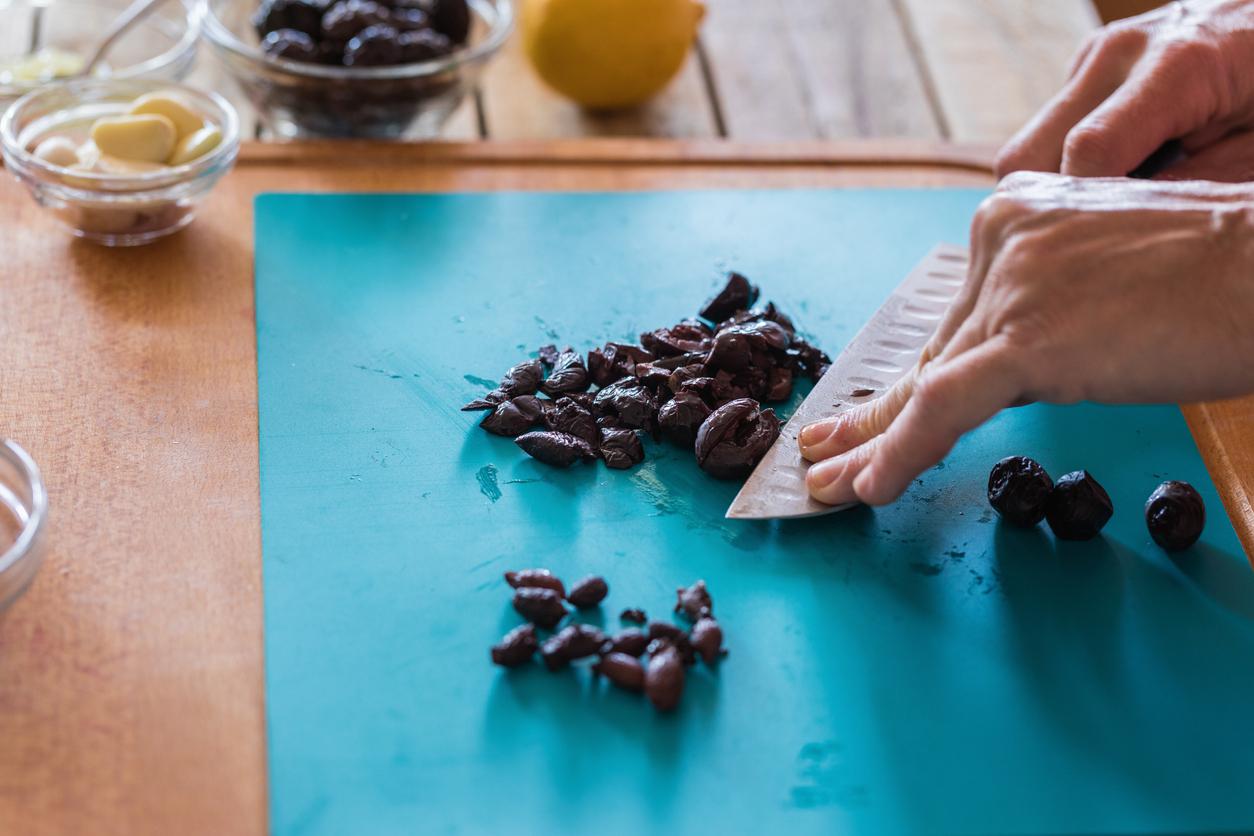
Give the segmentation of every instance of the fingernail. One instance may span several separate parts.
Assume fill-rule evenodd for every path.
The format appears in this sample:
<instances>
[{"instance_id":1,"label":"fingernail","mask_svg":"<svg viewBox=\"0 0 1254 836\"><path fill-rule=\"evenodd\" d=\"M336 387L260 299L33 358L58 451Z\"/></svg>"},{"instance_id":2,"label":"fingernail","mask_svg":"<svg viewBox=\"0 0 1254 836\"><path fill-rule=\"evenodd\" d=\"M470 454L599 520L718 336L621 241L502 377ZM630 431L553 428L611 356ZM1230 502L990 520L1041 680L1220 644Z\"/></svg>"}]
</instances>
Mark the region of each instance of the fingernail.
<instances>
[{"instance_id":1,"label":"fingernail","mask_svg":"<svg viewBox=\"0 0 1254 836\"><path fill-rule=\"evenodd\" d=\"M828 438L835 432L837 421L828 419L807 425L801 431L799 435L799 441L802 446L815 446Z\"/></svg>"},{"instance_id":2,"label":"fingernail","mask_svg":"<svg viewBox=\"0 0 1254 836\"><path fill-rule=\"evenodd\" d=\"M806 481L812 494L824 491L837 481L845 470L846 462L845 457L837 457L811 466L807 472Z\"/></svg>"}]
</instances>

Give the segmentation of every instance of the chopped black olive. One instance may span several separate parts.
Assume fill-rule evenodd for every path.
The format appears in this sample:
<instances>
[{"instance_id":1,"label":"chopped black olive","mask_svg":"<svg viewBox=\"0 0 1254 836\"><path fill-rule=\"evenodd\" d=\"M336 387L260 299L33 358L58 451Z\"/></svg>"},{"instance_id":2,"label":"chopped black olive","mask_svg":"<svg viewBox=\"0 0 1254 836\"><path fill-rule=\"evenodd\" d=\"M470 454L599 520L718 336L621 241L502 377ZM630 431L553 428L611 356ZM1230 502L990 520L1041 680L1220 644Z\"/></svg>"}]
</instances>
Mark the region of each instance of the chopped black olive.
<instances>
[{"instance_id":1,"label":"chopped black olive","mask_svg":"<svg viewBox=\"0 0 1254 836\"><path fill-rule=\"evenodd\" d=\"M730 272L727 277L724 287L702 306L699 314L702 318L714 322L720 322L741 311L751 308L758 298L759 291L747 278L737 272Z\"/></svg>"},{"instance_id":2,"label":"chopped black olive","mask_svg":"<svg viewBox=\"0 0 1254 836\"><path fill-rule=\"evenodd\" d=\"M700 467L716 479L739 479L748 476L779 436L780 424L772 409L761 410L758 403L749 399L738 399L725 404L713 412L700 427L695 444L696 457Z\"/></svg>"},{"instance_id":3,"label":"chopped black olive","mask_svg":"<svg viewBox=\"0 0 1254 836\"><path fill-rule=\"evenodd\" d=\"M713 603L704 580L698 580L689 587L677 589L677 601L673 611L684 613L691 621L695 622L706 616L711 616L713 609Z\"/></svg>"},{"instance_id":4,"label":"chopped black olive","mask_svg":"<svg viewBox=\"0 0 1254 836\"><path fill-rule=\"evenodd\" d=\"M525 452L537 460L555 467L566 468L578 461L594 461L597 455L592 447L585 441L572 435L562 433L543 431L535 431L519 436L514 442Z\"/></svg>"},{"instance_id":5,"label":"chopped black olive","mask_svg":"<svg viewBox=\"0 0 1254 836\"><path fill-rule=\"evenodd\" d=\"M538 391L543 381L543 366L537 358L517 364L508 371L502 379L499 388L507 396L512 398L521 395L533 395Z\"/></svg>"},{"instance_id":6,"label":"chopped black olive","mask_svg":"<svg viewBox=\"0 0 1254 836\"><path fill-rule=\"evenodd\" d=\"M496 389L468 403L460 409L463 411L476 411L493 410L500 404L509 399L507 395L500 389Z\"/></svg>"},{"instance_id":7,"label":"chopped black olive","mask_svg":"<svg viewBox=\"0 0 1254 836\"><path fill-rule=\"evenodd\" d=\"M521 587L516 590L513 599L514 609L524 618L536 625L545 629L551 629L569 613L562 601L562 597L553 589L537 587Z\"/></svg>"},{"instance_id":8,"label":"chopped black olive","mask_svg":"<svg viewBox=\"0 0 1254 836\"><path fill-rule=\"evenodd\" d=\"M712 617L702 617L694 626L690 638L691 644L706 665L713 665L724 652L723 645L723 633L721 627Z\"/></svg>"},{"instance_id":9,"label":"chopped black olive","mask_svg":"<svg viewBox=\"0 0 1254 836\"><path fill-rule=\"evenodd\" d=\"M1204 500L1191 484L1180 481L1167 481L1160 485L1150 496L1145 507L1145 516L1148 529L1154 541L1162 548L1171 552L1184 550L1196 543L1204 530L1206 517Z\"/></svg>"},{"instance_id":10,"label":"chopped black olive","mask_svg":"<svg viewBox=\"0 0 1254 836\"><path fill-rule=\"evenodd\" d=\"M1052 479L1040 464L1030 458L1022 456L1011 456L1003 459L996 464L990 473L987 492L990 504L1007 522L1020 527L1035 527L1045 516L1047 503L1054 486Z\"/></svg>"},{"instance_id":11,"label":"chopped black olive","mask_svg":"<svg viewBox=\"0 0 1254 836\"><path fill-rule=\"evenodd\" d=\"M602 389L597 393L594 404L598 414L617 418L623 427L635 429L651 429L654 424L658 409L657 399L650 391L634 379L618 381Z\"/></svg>"},{"instance_id":12,"label":"chopped black olive","mask_svg":"<svg viewBox=\"0 0 1254 836\"><path fill-rule=\"evenodd\" d=\"M608 584L601 576L590 576L579 581L572 586L566 598L570 603L580 609L588 609L596 606L608 595Z\"/></svg>"},{"instance_id":13,"label":"chopped black olive","mask_svg":"<svg viewBox=\"0 0 1254 836\"><path fill-rule=\"evenodd\" d=\"M637 432L629 429L601 428L600 433L600 453L607 466L613 469L628 469L641 463L645 457L644 449Z\"/></svg>"},{"instance_id":14,"label":"chopped black olive","mask_svg":"<svg viewBox=\"0 0 1254 836\"><path fill-rule=\"evenodd\" d=\"M618 343L608 343L601 349L595 349L589 353L587 367L593 383L600 387L605 387L623 378L634 377L637 364L652 362L656 359L651 353L639 347Z\"/></svg>"},{"instance_id":15,"label":"chopped black olive","mask_svg":"<svg viewBox=\"0 0 1254 836\"><path fill-rule=\"evenodd\" d=\"M501 403L481 421L480 426L488 432L505 437L517 437L542 422L544 410L539 399L528 394Z\"/></svg>"},{"instance_id":16,"label":"chopped black olive","mask_svg":"<svg viewBox=\"0 0 1254 836\"><path fill-rule=\"evenodd\" d=\"M568 348L557 358L550 376L541 386L542 391L552 397L571 392L582 392L587 390L590 384L589 375L582 356Z\"/></svg>"},{"instance_id":17,"label":"chopped black olive","mask_svg":"<svg viewBox=\"0 0 1254 836\"><path fill-rule=\"evenodd\" d=\"M536 568L504 572L504 578L510 587L516 589L529 587L550 589L558 593L559 597L565 597L565 589L561 580L553 575L549 570Z\"/></svg>"},{"instance_id":18,"label":"chopped black olive","mask_svg":"<svg viewBox=\"0 0 1254 836\"><path fill-rule=\"evenodd\" d=\"M562 397L556 401L554 405L544 413L544 423L548 430L574 436L590 444L599 443L600 435L596 420L592 413L570 397Z\"/></svg>"},{"instance_id":19,"label":"chopped black olive","mask_svg":"<svg viewBox=\"0 0 1254 836\"><path fill-rule=\"evenodd\" d=\"M697 433L701 425L711 413L711 408L693 391L681 391L659 409L657 421L659 430L663 437L681 446L690 447L694 445Z\"/></svg>"},{"instance_id":20,"label":"chopped black olive","mask_svg":"<svg viewBox=\"0 0 1254 836\"><path fill-rule=\"evenodd\" d=\"M603 675L613 684L626 690L637 692L643 691L645 687L645 670L639 659L627 654L617 652L613 652L602 657L592 668L595 673Z\"/></svg>"},{"instance_id":21,"label":"chopped black olive","mask_svg":"<svg viewBox=\"0 0 1254 836\"><path fill-rule=\"evenodd\" d=\"M531 623L522 625L507 633L500 643L491 648L491 658L495 664L505 667L516 667L530 661L539 647L535 631L535 626Z\"/></svg>"},{"instance_id":22,"label":"chopped black olive","mask_svg":"<svg viewBox=\"0 0 1254 836\"><path fill-rule=\"evenodd\" d=\"M1063 476L1056 481L1046 505L1046 520L1057 537L1067 540L1088 540L1097 536L1113 514L1113 505L1106 491L1087 471L1077 471Z\"/></svg>"},{"instance_id":23,"label":"chopped black olive","mask_svg":"<svg viewBox=\"0 0 1254 836\"><path fill-rule=\"evenodd\" d=\"M671 711L678 705L684 689L686 675L684 669L684 665L679 652L673 645L667 644L650 657L645 677L645 692L658 711Z\"/></svg>"},{"instance_id":24,"label":"chopped black olive","mask_svg":"<svg viewBox=\"0 0 1254 836\"><path fill-rule=\"evenodd\" d=\"M667 622L654 621L648 625L648 635L650 640L649 653L653 653L664 644L669 644L678 649L685 664L691 665L695 660L695 652L692 646L688 635L682 628Z\"/></svg>"},{"instance_id":25,"label":"chopped black olive","mask_svg":"<svg viewBox=\"0 0 1254 836\"><path fill-rule=\"evenodd\" d=\"M647 616L644 610L639 608L629 608L623 610L620 615L621 620L644 624L647 620Z\"/></svg>"},{"instance_id":26,"label":"chopped black olive","mask_svg":"<svg viewBox=\"0 0 1254 836\"><path fill-rule=\"evenodd\" d=\"M555 345L547 345L540 348L537 352L539 359L545 367L552 369L557 363L560 353Z\"/></svg>"},{"instance_id":27,"label":"chopped black olive","mask_svg":"<svg viewBox=\"0 0 1254 836\"><path fill-rule=\"evenodd\" d=\"M658 329L640 335L641 345L659 358L665 358L703 353L710 349L713 333L705 324L695 320L686 320L670 328Z\"/></svg>"},{"instance_id":28,"label":"chopped black olive","mask_svg":"<svg viewBox=\"0 0 1254 836\"><path fill-rule=\"evenodd\" d=\"M608 640L602 647L600 651L603 655L614 653L623 653L634 657L638 657L644 654L650 642L650 638L644 631L637 628L626 628Z\"/></svg>"},{"instance_id":29,"label":"chopped black olive","mask_svg":"<svg viewBox=\"0 0 1254 836\"><path fill-rule=\"evenodd\" d=\"M551 671L559 670L573 661L595 655L606 641L604 633L594 626L585 624L574 624L565 628L544 642L540 647L541 656L547 668Z\"/></svg>"}]
</instances>

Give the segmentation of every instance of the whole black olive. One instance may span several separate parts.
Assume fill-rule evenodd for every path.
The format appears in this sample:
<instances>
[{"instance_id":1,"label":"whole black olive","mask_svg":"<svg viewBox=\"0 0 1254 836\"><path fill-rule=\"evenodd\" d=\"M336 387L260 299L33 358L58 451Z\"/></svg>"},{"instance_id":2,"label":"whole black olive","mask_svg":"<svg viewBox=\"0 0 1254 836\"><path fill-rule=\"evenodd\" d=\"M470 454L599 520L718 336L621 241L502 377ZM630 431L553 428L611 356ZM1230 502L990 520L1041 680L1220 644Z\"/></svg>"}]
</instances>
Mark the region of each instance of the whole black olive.
<instances>
[{"instance_id":1,"label":"whole black olive","mask_svg":"<svg viewBox=\"0 0 1254 836\"><path fill-rule=\"evenodd\" d=\"M349 41L344 53L344 65L351 67L393 66L402 62L399 40L400 33L393 27L386 25L376 25L363 30ZM532 394L535 390L528 391L507 391L510 395Z\"/></svg>"},{"instance_id":2,"label":"whole black olive","mask_svg":"<svg viewBox=\"0 0 1254 836\"><path fill-rule=\"evenodd\" d=\"M514 442L525 452L537 460L555 467L566 468L578 461L593 461L597 457L594 449L585 441L572 435L557 432L533 431L517 437Z\"/></svg>"},{"instance_id":3,"label":"whole black olive","mask_svg":"<svg viewBox=\"0 0 1254 836\"><path fill-rule=\"evenodd\" d=\"M261 49L268 56L294 61L311 62L318 60L319 54L318 45L308 34L294 29L280 29L271 32L265 36L261 43Z\"/></svg>"},{"instance_id":4,"label":"whole black olive","mask_svg":"<svg viewBox=\"0 0 1254 836\"><path fill-rule=\"evenodd\" d=\"M1145 507L1145 518L1150 535L1161 548L1172 552L1187 549L1199 540L1205 526L1205 505L1201 496L1190 484L1180 481L1167 481L1160 485L1150 496Z\"/></svg>"},{"instance_id":5,"label":"whole black olive","mask_svg":"<svg viewBox=\"0 0 1254 836\"><path fill-rule=\"evenodd\" d=\"M329 8L321 18L321 31L324 37L333 41L348 41L373 26L388 23L391 14L387 8L372 0L341 0Z\"/></svg>"},{"instance_id":6,"label":"whole black olive","mask_svg":"<svg viewBox=\"0 0 1254 836\"><path fill-rule=\"evenodd\" d=\"M437 59L445 56L451 53L453 48L448 38L440 33L427 29L412 31L401 32L399 43L402 53L402 62L407 63L420 63Z\"/></svg>"},{"instance_id":7,"label":"whole black olive","mask_svg":"<svg viewBox=\"0 0 1254 836\"><path fill-rule=\"evenodd\" d=\"M1046 520L1057 537L1066 540L1088 540L1097 536L1113 514L1113 505L1106 491L1087 471L1077 471L1065 475L1057 480L1046 504Z\"/></svg>"},{"instance_id":8,"label":"whole black olive","mask_svg":"<svg viewBox=\"0 0 1254 836\"><path fill-rule=\"evenodd\" d=\"M589 576L575 583L565 597L568 601L579 609L588 609L596 606L608 595L608 585L604 578L597 576Z\"/></svg>"},{"instance_id":9,"label":"whole black olive","mask_svg":"<svg viewBox=\"0 0 1254 836\"><path fill-rule=\"evenodd\" d=\"M251 19L259 38L264 38L270 33L281 30L297 30L316 39L320 35L321 23L327 4L318 0L267 0L261 4Z\"/></svg>"},{"instance_id":10,"label":"whole black olive","mask_svg":"<svg viewBox=\"0 0 1254 836\"><path fill-rule=\"evenodd\" d=\"M471 13L467 0L430 0L428 11L432 26L455 44L464 44L468 39L472 23Z\"/></svg>"},{"instance_id":11,"label":"whole black olive","mask_svg":"<svg viewBox=\"0 0 1254 836\"><path fill-rule=\"evenodd\" d=\"M1045 516L1047 501L1055 485L1042 466L1031 458L1020 456L1011 456L1003 459L996 464L990 474L988 484L988 498L991 505L1007 522L1024 528L1038 525Z\"/></svg>"},{"instance_id":12,"label":"whole black olive","mask_svg":"<svg viewBox=\"0 0 1254 836\"><path fill-rule=\"evenodd\" d=\"M499 643L491 648L491 658L495 664L505 667L516 667L531 660L539 647L535 631L535 625L528 623L511 630Z\"/></svg>"}]
</instances>

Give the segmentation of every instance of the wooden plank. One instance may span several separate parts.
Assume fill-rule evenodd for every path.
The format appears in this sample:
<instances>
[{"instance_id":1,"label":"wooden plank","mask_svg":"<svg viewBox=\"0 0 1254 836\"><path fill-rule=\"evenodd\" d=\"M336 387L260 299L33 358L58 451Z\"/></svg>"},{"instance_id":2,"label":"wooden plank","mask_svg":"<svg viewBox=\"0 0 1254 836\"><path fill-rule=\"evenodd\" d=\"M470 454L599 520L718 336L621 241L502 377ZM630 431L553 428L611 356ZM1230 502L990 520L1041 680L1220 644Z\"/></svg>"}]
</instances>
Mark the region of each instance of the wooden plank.
<instances>
[{"instance_id":1,"label":"wooden plank","mask_svg":"<svg viewBox=\"0 0 1254 836\"><path fill-rule=\"evenodd\" d=\"M266 829L256 383L252 283L252 199L266 190L355 191L605 190L666 188L989 185L990 150L931 145L925 142L817 143L754 147L721 142L575 141L538 143L402 144L338 143L247 145L236 170L221 183L190 230L149 248L118 252L72 242L10 177L0 178L0 252L5 253L5 305L0 306L0 338L8 361L0 365L0 429L24 444L43 466L53 505L47 561L27 596L4 616L0 672L0 823L17 823L27 836L79 833L260 836ZM1254 402L1214 405L1189 418L1248 547L1254 544Z\"/></svg>"},{"instance_id":2,"label":"wooden plank","mask_svg":"<svg viewBox=\"0 0 1254 836\"><path fill-rule=\"evenodd\" d=\"M1165 4L1165 0L1093 0L1103 21L1109 22L1114 20L1138 15L1156 8Z\"/></svg>"},{"instance_id":3,"label":"wooden plank","mask_svg":"<svg viewBox=\"0 0 1254 836\"><path fill-rule=\"evenodd\" d=\"M901 4L952 139L967 142L1001 142L1011 137L1059 88L1065 79L1070 60L1086 35L1099 23L1091 0L1051 0L1047 4L1036 0L897 0Z\"/></svg>"},{"instance_id":4,"label":"wooden plank","mask_svg":"<svg viewBox=\"0 0 1254 836\"><path fill-rule=\"evenodd\" d=\"M891 0L784 0L767 4L754 0L713 0L701 34L729 138L744 140L868 137L938 137L939 129L919 71L906 40L898 12Z\"/></svg>"},{"instance_id":5,"label":"wooden plank","mask_svg":"<svg viewBox=\"0 0 1254 836\"><path fill-rule=\"evenodd\" d=\"M712 100L704 80L696 50L691 54L675 80L654 100L638 108L615 112L592 112L584 110L548 88L533 71L522 50L520 38L514 35L486 70L481 84L484 121L488 137L495 140L520 140L578 137L582 136L700 138L718 136L718 129Z\"/></svg>"}]
</instances>

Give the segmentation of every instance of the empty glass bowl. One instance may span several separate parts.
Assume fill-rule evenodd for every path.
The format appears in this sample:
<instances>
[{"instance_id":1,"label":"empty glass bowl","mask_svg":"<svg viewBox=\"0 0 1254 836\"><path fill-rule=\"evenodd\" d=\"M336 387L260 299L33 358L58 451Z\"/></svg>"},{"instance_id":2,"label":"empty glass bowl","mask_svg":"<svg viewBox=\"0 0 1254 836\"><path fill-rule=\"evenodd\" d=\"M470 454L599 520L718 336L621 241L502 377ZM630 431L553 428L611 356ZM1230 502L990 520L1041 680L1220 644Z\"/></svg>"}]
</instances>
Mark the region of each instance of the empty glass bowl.
<instances>
[{"instance_id":1,"label":"empty glass bowl","mask_svg":"<svg viewBox=\"0 0 1254 836\"><path fill-rule=\"evenodd\" d=\"M47 494L38 467L28 454L13 441L0 439L0 612L4 611L22 594L32 581L43 558L43 535L48 509Z\"/></svg>"},{"instance_id":2,"label":"empty glass bowl","mask_svg":"<svg viewBox=\"0 0 1254 836\"><path fill-rule=\"evenodd\" d=\"M271 132L282 138L339 138L416 139L437 137L444 123L476 84L485 65L504 43L513 26L512 0L469 0L474 19L469 43L446 57L421 63L379 67L350 68L272 58L262 52L250 19L260 0L208 0L204 35Z\"/></svg>"},{"instance_id":3,"label":"empty glass bowl","mask_svg":"<svg viewBox=\"0 0 1254 836\"><path fill-rule=\"evenodd\" d=\"M7 169L25 184L38 203L51 211L73 234L109 246L130 246L144 244L177 231L193 221L196 208L222 176L233 166L239 147L239 119L233 107L218 95L171 82L145 81L86 80L45 86L14 103L0 119L0 144ZM84 170L56 165L35 155L34 146L50 135L67 136L79 144L86 139L92 122L99 117L121 115L138 96L160 90L175 91L221 130L222 140L212 151L186 164L130 173Z\"/></svg>"},{"instance_id":4,"label":"empty glass bowl","mask_svg":"<svg viewBox=\"0 0 1254 836\"><path fill-rule=\"evenodd\" d=\"M127 5L126 0L0 0L0 107L81 66L86 57L98 43L102 33ZM203 0L171 0L157 8L117 41L94 76L121 79L145 78L175 80L185 77L194 62L203 14Z\"/></svg>"}]
</instances>

